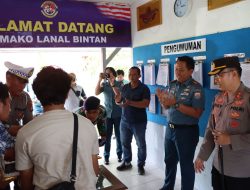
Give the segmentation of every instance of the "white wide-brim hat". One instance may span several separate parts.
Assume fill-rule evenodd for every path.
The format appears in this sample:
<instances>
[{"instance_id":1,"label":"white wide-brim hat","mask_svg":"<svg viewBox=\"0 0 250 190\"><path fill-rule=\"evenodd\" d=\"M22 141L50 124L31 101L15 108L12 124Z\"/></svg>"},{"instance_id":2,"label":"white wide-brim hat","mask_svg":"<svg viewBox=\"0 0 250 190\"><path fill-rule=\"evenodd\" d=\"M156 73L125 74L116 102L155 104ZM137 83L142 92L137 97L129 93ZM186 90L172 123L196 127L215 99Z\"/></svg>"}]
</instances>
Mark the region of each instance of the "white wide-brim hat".
<instances>
[{"instance_id":1,"label":"white wide-brim hat","mask_svg":"<svg viewBox=\"0 0 250 190\"><path fill-rule=\"evenodd\" d=\"M7 61L5 62L4 63L6 67L7 67L9 72L17 76L18 77L19 77L28 81L28 79L32 76L34 69L33 67L25 68L21 66L13 64L13 63Z\"/></svg>"}]
</instances>

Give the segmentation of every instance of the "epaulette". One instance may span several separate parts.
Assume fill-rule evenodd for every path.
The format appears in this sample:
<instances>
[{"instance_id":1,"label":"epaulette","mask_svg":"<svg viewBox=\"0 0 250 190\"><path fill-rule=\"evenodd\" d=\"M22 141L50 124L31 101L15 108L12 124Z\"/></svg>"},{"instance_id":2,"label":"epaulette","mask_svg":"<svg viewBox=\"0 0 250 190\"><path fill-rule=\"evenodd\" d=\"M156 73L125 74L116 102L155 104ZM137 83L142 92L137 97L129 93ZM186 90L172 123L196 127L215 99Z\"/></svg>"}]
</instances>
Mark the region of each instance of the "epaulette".
<instances>
[{"instance_id":1,"label":"epaulette","mask_svg":"<svg viewBox=\"0 0 250 190\"><path fill-rule=\"evenodd\" d=\"M202 86L199 82L193 79L192 78L192 83L199 86Z\"/></svg>"},{"instance_id":2,"label":"epaulette","mask_svg":"<svg viewBox=\"0 0 250 190\"><path fill-rule=\"evenodd\" d=\"M198 84L198 82L197 81L193 79L192 81L194 84Z\"/></svg>"}]
</instances>

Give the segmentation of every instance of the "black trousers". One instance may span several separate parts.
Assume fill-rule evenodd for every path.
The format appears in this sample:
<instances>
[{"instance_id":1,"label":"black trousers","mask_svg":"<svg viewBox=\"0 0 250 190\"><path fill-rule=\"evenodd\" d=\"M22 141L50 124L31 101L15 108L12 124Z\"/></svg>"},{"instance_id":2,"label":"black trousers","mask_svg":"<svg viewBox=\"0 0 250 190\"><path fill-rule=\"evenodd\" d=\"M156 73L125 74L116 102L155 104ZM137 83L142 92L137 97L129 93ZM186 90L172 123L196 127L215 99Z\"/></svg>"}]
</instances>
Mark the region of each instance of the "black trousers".
<instances>
[{"instance_id":1,"label":"black trousers","mask_svg":"<svg viewBox=\"0 0 250 190\"><path fill-rule=\"evenodd\" d=\"M250 177L248 178L240 178L232 177L224 175L224 182L225 190L249 190L250 188ZM218 171L217 169L213 167L212 170L212 185L214 190L222 190L222 176Z\"/></svg>"},{"instance_id":2,"label":"black trousers","mask_svg":"<svg viewBox=\"0 0 250 190\"><path fill-rule=\"evenodd\" d=\"M10 190L10 186L9 185L5 188L0 188L0 190Z\"/></svg>"}]
</instances>

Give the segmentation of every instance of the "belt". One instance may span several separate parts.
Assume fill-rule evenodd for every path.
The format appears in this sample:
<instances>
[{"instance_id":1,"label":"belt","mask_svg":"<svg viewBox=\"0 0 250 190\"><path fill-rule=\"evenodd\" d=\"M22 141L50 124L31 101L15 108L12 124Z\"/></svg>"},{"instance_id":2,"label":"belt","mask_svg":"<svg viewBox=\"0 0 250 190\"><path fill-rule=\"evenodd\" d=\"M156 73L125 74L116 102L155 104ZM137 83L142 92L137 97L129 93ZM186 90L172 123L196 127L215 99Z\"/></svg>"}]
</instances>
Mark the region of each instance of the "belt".
<instances>
[{"instance_id":1,"label":"belt","mask_svg":"<svg viewBox=\"0 0 250 190\"><path fill-rule=\"evenodd\" d=\"M192 127L196 127L199 125L195 124L191 125L182 124L184 125L180 124L177 124L169 123L168 126L173 129L180 128L185 128Z\"/></svg>"}]
</instances>

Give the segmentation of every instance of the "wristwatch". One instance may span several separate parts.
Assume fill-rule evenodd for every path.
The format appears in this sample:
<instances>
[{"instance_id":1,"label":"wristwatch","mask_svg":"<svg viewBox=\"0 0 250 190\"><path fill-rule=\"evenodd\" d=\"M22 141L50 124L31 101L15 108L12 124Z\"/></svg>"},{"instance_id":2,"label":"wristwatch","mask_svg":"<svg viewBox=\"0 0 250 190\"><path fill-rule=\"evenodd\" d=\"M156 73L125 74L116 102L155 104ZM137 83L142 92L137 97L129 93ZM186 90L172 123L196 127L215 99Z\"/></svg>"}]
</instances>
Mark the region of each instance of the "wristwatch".
<instances>
[{"instance_id":1,"label":"wristwatch","mask_svg":"<svg viewBox=\"0 0 250 190\"><path fill-rule=\"evenodd\" d=\"M173 106L175 109L179 108L180 104L178 102L173 105Z\"/></svg>"}]
</instances>

